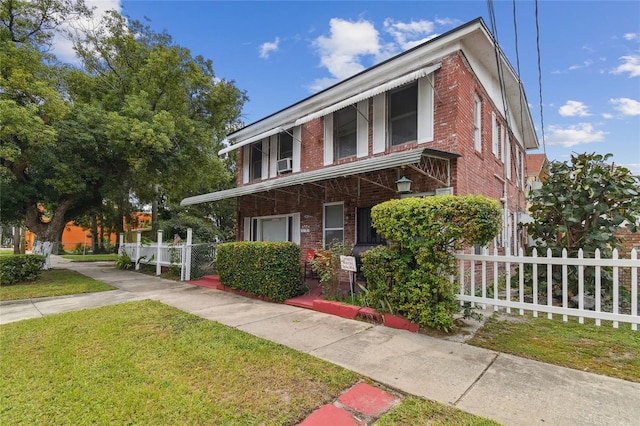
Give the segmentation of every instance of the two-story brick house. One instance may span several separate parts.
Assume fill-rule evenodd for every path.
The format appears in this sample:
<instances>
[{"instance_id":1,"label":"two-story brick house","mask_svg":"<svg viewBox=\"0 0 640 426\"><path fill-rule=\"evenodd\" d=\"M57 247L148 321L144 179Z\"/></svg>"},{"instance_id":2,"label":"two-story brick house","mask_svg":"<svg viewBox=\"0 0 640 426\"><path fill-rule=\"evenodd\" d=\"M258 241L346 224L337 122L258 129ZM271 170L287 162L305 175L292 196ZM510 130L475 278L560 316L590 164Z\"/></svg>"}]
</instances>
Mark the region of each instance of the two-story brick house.
<instances>
[{"instance_id":1,"label":"two-story brick house","mask_svg":"<svg viewBox=\"0 0 640 426\"><path fill-rule=\"evenodd\" d=\"M504 209L505 228L495 243L509 251L521 241L516 225L520 213L525 211L525 152L539 145L521 82L481 19L476 19L379 64L228 135L229 144L219 155L238 150L237 188L185 198L182 205L237 198L238 240L287 240L299 243L303 251L320 248L334 240L343 241L346 246L377 244L381 241L371 226L370 208L378 203L403 196L413 196L483 194L501 201ZM402 176L412 181L411 194L399 194L396 183Z\"/></svg>"}]
</instances>

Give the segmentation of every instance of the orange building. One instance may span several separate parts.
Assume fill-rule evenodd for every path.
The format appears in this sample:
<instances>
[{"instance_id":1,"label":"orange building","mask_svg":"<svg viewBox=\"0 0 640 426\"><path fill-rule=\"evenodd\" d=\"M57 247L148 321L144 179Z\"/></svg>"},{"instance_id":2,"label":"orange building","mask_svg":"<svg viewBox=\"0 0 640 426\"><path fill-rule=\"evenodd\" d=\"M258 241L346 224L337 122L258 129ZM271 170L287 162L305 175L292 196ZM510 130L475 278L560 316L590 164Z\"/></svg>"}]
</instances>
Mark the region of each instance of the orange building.
<instances>
[{"instance_id":1,"label":"orange building","mask_svg":"<svg viewBox=\"0 0 640 426\"><path fill-rule=\"evenodd\" d=\"M91 250L91 245L92 239L91 230L77 225L71 220L66 225L61 237L61 249L67 252L70 252L76 249L87 250ZM133 213L131 222L124 220L124 226L125 230L130 231L145 230L151 226L151 214L140 212ZM31 250L35 239L35 234L28 230L26 231L26 250ZM109 242L110 245L116 245L118 236L116 234L106 231L104 235L104 240Z\"/></svg>"}]
</instances>

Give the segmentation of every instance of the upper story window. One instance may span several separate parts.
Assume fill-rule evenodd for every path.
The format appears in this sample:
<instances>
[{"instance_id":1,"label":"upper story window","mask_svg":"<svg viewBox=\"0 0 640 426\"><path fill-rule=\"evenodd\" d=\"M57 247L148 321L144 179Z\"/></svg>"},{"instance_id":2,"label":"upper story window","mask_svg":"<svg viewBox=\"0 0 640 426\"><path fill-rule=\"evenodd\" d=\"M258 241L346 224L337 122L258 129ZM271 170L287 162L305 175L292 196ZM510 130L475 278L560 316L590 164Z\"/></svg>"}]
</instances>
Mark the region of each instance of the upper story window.
<instances>
[{"instance_id":1,"label":"upper story window","mask_svg":"<svg viewBox=\"0 0 640 426\"><path fill-rule=\"evenodd\" d=\"M291 130L286 132L282 132L278 134L278 160L286 158L291 158L293 155L293 136Z\"/></svg>"},{"instance_id":2,"label":"upper story window","mask_svg":"<svg viewBox=\"0 0 640 426\"><path fill-rule=\"evenodd\" d=\"M250 156L249 163L250 167L249 174L251 180L262 179L262 161L263 153L262 149L263 143L260 141L255 143L251 144L249 152Z\"/></svg>"},{"instance_id":3,"label":"upper story window","mask_svg":"<svg viewBox=\"0 0 640 426\"><path fill-rule=\"evenodd\" d=\"M482 147L481 131L482 113L482 104L480 99L476 94L474 97L474 146L477 151L481 153Z\"/></svg>"},{"instance_id":4,"label":"upper story window","mask_svg":"<svg viewBox=\"0 0 640 426\"><path fill-rule=\"evenodd\" d=\"M410 142L416 141L418 136L418 85L415 83L389 93L388 114L389 137L390 145L395 146Z\"/></svg>"},{"instance_id":5,"label":"upper story window","mask_svg":"<svg viewBox=\"0 0 640 426\"><path fill-rule=\"evenodd\" d=\"M357 152L357 118L358 112L355 106L351 106L342 109L334 113L333 118L334 130L333 128L335 157L339 159L355 156Z\"/></svg>"}]
</instances>

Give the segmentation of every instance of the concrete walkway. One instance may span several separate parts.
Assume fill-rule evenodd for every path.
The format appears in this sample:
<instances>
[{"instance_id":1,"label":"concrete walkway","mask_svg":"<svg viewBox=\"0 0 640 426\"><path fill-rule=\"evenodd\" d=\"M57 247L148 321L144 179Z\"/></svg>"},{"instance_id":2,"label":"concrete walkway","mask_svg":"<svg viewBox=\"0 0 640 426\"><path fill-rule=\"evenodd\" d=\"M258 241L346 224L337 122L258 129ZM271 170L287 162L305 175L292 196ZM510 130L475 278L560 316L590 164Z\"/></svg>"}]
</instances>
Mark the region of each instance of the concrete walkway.
<instances>
[{"instance_id":1,"label":"concrete walkway","mask_svg":"<svg viewBox=\"0 0 640 426\"><path fill-rule=\"evenodd\" d=\"M114 286L119 290L91 294L0 303L0 324L57 313L144 299L152 299L194 314L250 333L337 364L400 391L453 406L468 412L493 419L507 425L637 425L640 418L640 384L546 364L442 339L338 317L296 307L250 299L233 294L117 269L109 263L90 263L68 262L54 255L53 267L71 269Z\"/></svg>"}]
</instances>

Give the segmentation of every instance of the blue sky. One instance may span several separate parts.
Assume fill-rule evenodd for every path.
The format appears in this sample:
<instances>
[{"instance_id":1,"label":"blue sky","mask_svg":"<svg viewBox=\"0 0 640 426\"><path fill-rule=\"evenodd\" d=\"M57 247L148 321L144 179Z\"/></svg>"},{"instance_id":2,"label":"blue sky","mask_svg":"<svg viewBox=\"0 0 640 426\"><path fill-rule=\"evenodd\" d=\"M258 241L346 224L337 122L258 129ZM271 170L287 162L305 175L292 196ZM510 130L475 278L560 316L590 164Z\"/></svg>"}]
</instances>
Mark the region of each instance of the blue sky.
<instances>
[{"instance_id":1,"label":"blue sky","mask_svg":"<svg viewBox=\"0 0 640 426\"><path fill-rule=\"evenodd\" d=\"M242 120L249 124L307 97L324 88L428 39L481 16L492 30L488 1L138 1L101 0L87 3L102 8L115 8L130 19L145 20L156 31L166 30L178 44L191 50L192 55L200 55L212 60L217 77L233 81L250 99L243 109ZM640 1L538 1L538 14L543 114L545 142L543 147L536 33L535 2L518 0L515 5L515 26L512 1L493 1L497 39L515 69L519 69L541 145L537 153L545 152L551 160L566 161L572 152L614 153L613 160L640 175Z\"/></svg>"}]
</instances>

